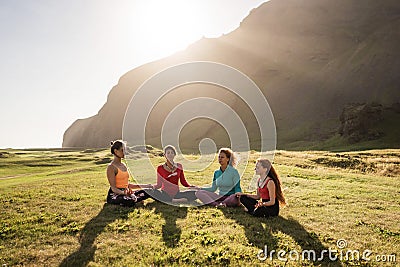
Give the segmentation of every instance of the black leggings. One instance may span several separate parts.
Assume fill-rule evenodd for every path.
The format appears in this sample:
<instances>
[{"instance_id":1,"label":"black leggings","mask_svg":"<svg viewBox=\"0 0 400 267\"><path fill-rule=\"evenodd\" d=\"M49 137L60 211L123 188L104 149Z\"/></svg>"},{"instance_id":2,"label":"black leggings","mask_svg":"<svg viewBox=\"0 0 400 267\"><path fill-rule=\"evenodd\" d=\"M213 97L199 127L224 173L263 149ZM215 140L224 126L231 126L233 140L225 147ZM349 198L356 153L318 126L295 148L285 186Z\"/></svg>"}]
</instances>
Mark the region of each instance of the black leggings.
<instances>
[{"instance_id":1,"label":"black leggings","mask_svg":"<svg viewBox=\"0 0 400 267\"><path fill-rule=\"evenodd\" d=\"M263 206L256 209L255 206L256 205L258 201L252 198L245 195L240 196L240 201L247 209L249 214L250 214L257 217L263 217L278 216L279 214L279 204L277 199L275 199L275 204L271 206ZM269 201L269 199L263 199L263 203Z\"/></svg>"},{"instance_id":2,"label":"black leggings","mask_svg":"<svg viewBox=\"0 0 400 267\"><path fill-rule=\"evenodd\" d=\"M150 197L150 195L144 190L138 190L133 192L136 198L124 195L119 195L114 193L111 188L110 188L107 195L107 203L130 207L134 207L136 203L144 200Z\"/></svg>"},{"instance_id":3,"label":"black leggings","mask_svg":"<svg viewBox=\"0 0 400 267\"><path fill-rule=\"evenodd\" d=\"M180 199L185 198L189 201L187 202L191 202L197 199L196 195L195 194L196 191L192 190L183 191L179 191L174 197L172 197L164 191L162 190L152 190L151 194L151 198L152 198L157 201L170 202L172 202L172 199Z\"/></svg>"}]
</instances>

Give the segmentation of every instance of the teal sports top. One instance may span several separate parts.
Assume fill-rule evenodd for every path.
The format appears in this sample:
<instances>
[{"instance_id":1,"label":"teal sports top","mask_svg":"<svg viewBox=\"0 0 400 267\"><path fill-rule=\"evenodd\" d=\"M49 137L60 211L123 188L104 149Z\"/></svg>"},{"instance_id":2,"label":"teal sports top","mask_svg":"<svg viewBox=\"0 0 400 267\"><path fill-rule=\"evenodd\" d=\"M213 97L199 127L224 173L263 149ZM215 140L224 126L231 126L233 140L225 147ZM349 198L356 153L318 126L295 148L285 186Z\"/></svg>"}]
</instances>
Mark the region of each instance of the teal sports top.
<instances>
[{"instance_id":1,"label":"teal sports top","mask_svg":"<svg viewBox=\"0 0 400 267\"><path fill-rule=\"evenodd\" d=\"M228 165L224 172L221 169L215 170L212 185L211 187L206 187L201 189L213 192L215 192L218 188L219 190L219 195L224 196L228 196L234 194L238 192L242 192L240 185L240 176L238 172L235 168L230 165Z\"/></svg>"}]
</instances>

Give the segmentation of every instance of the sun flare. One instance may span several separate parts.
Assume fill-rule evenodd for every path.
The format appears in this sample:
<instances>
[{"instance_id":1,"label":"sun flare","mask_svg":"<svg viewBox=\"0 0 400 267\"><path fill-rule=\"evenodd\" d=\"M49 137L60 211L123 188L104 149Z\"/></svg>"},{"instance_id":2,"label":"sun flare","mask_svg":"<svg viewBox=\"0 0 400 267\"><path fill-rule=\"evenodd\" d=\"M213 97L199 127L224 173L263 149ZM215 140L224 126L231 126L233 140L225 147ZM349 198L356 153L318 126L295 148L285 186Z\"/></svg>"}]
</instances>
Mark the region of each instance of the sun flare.
<instances>
[{"instance_id":1,"label":"sun flare","mask_svg":"<svg viewBox=\"0 0 400 267\"><path fill-rule=\"evenodd\" d=\"M200 18L200 6L196 6L193 2L175 0L165 1L151 1L140 1L133 7L140 11L138 16L133 17L133 22L134 31L136 36L141 36L141 40L136 40L136 42L141 42L142 49L151 50L156 54L163 54L178 50L183 49L190 43L195 41L202 37L199 34L201 31L200 27L205 23Z\"/></svg>"}]
</instances>

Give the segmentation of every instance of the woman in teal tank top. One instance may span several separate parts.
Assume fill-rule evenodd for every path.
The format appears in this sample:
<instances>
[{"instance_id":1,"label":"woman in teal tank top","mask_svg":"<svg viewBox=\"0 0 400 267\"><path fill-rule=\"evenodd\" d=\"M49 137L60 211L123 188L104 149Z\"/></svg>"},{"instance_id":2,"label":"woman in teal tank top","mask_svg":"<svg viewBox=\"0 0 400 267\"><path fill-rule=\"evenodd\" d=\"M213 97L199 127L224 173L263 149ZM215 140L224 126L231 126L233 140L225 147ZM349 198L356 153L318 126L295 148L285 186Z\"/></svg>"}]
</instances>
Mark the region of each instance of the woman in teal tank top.
<instances>
[{"instance_id":1,"label":"woman in teal tank top","mask_svg":"<svg viewBox=\"0 0 400 267\"><path fill-rule=\"evenodd\" d=\"M211 187L204 187L196 192L196 197L206 205L215 206L239 206L239 201L235 194L242 191L240 185L240 176L236 168L236 158L232 150L228 148L221 148L219 151L218 161L219 159L220 168L214 172L213 179ZM218 194L214 193L218 190Z\"/></svg>"}]
</instances>

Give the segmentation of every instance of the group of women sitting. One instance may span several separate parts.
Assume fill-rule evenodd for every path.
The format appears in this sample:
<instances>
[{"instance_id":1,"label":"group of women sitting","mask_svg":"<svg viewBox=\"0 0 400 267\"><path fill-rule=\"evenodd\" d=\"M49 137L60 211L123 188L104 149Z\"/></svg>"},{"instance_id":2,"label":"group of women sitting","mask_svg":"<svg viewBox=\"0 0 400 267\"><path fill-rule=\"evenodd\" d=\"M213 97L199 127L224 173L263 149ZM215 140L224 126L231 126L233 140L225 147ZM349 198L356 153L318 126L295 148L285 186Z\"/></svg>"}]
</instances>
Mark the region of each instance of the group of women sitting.
<instances>
[{"instance_id":1,"label":"group of women sitting","mask_svg":"<svg viewBox=\"0 0 400 267\"><path fill-rule=\"evenodd\" d=\"M151 184L135 184L129 183L129 174L126 166L122 161L125 155L124 144L120 139L111 143L111 152L114 156L114 158L107 168L107 176L110 186L107 197L107 203L128 206L134 206L135 204L148 198L153 198L154 200L172 203L190 203L196 201L197 199L206 205L218 207L234 207L242 205L249 214L259 217L277 216L279 213L279 205L285 205L285 199L281 187L281 183L278 175L268 159L258 159L255 168L255 173L259 175L256 194L249 194L243 193L240 184L240 176L236 168L236 157L232 150L228 148L222 148L219 150L218 159L220 166L214 173L211 187L200 187L189 184L185 178L182 165L173 161L176 155L176 149L172 146L165 146L164 151L165 163L157 167L157 183L153 185ZM190 189L183 191L179 191L179 183Z\"/></svg>"}]
</instances>

